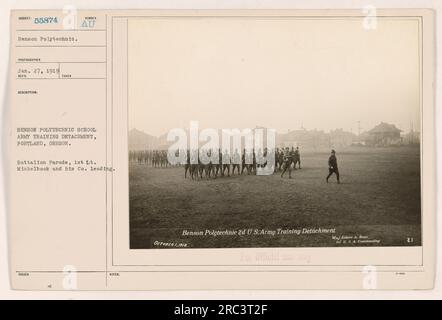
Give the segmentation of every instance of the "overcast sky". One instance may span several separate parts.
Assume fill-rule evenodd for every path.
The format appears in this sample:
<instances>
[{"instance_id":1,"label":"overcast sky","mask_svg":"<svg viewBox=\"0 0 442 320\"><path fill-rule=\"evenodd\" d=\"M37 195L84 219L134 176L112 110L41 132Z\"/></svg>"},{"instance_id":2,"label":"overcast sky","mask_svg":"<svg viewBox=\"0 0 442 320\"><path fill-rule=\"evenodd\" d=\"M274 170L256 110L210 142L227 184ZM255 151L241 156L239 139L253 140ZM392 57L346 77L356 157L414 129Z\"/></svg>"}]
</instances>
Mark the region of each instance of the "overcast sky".
<instances>
[{"instance_id":1,"label":"overcast sky","mask_svg":"<svg viewBox=\"0 0 442 320\"><path fill-rule=\"evenodd\" d=\"M157 136L177 127L187 128L191 120L199 120L201 128L240 128L264 126L283 132L301 127L327 130L340 128L357 133L358 120L366 131L381 121L393 123L408 132L412 122L415 130L419 130L419 57L418 20L380 19L375 30L364 30L361 19L310 20L237 18L217 19L210 18L165 20L161 19L129 19L129 126Z\"/></svg>"}]
</instances>

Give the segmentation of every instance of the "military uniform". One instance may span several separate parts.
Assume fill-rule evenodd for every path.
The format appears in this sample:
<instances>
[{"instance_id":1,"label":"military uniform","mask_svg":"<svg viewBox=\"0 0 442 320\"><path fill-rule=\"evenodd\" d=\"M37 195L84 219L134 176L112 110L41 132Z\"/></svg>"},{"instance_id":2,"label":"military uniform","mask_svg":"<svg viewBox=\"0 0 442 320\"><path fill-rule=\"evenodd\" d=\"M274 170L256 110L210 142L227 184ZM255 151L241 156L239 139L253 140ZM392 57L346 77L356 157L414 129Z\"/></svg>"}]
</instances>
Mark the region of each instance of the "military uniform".
<instances>
[{"instance_id":1,"label":"military uniform","mask_svg":"<svg viewBox=\"0 0 442 320\"><path fill-rule=\"evenodd\" d=\"M225 150L223 155L222 156L222 176L224 176L225 169L227 169L227 175L230 176L230 163L231 161L229 152L226 150Z\"/></svg>"},{"instance_id":2,"label":"military uniform","mask_svg":"<svg viewBox=\"0 0 442 320\"><path fill-rule=\"evenodd\" d=\"M327 184L329 179L333 173L335 173L337 177L337 181L339 185L340 181L340 177L337 163L337 159L335 155L335 151L333 149L328 160L329 173L326 179Z\"/></svg>"},{"instance_id":3,"label":"military uniform","mask_svg":"<svg viewBox=\"0 0 442 320\"><path fill-rule=\"evenodd\" d=\"M236 149L232 157L232 175L234 175L235 169L236 167L237 169L238 175L240 174L240 170L241 156L238 151L237 149Z\"/></svg>"},{"instance_id":4,"label":"military uniform","mask_svg":"<svg viewBox=\"0 0 442 320\"><path fill-rule=\"evenodd\" d=\"M294 167L296 170L296 165L298 162L299 168L300 169L301 169L301 165L300 154L298 146L295 151L294 163Z\"/></svg>"},{"instance_id":5,"label":"military uniform","mask_svg":"<svg viewBox=\"0 0 442 320\"><path fill-rule=\"evenodd\" d=\"M293 160L293 158L294 152L288 150L290 149L286 148L286 150L284 153L284 159L283 170L281 174L281 178L282 178L284 174L288 169L289 173L289 178L291 178L291 164Z\"/></svg>"}]
</instances>

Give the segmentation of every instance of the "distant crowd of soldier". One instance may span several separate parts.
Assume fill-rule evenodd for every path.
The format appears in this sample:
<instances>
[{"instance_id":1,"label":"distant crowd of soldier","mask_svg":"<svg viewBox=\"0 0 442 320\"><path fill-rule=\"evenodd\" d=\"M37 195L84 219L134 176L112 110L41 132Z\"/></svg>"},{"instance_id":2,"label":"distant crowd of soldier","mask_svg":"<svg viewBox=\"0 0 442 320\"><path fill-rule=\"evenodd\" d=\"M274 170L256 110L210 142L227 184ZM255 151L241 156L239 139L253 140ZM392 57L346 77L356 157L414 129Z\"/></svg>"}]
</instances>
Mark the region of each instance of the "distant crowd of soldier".
<instances>
[{"instance_id":1,"label":"distant crowd of soldier","mask_svg":"<svg viewBox=\"0 0 442 320\"><path fill-rule=\"evenodd\" d=\"M167 152L166 150L139 150L137 151L129 151L129 160L132 162L137 162L140 164L147 164L153 167L171 167L168 161Z\"/></svg>"},{"instance_id":2,"label":"distant crowd of soldier","mask_svg":"<svg viewBox=\"0 0 442 320\"><path fill-rule=\"evenodd\" d=\"M184 177L193 179L214 178L229 176L240 175L257 175L259 168L266 168L271 155L267 148L256 150L254 149L244 150L240 153L237 149L232 153L227 150L199 150L199 149L183 151L186 155L185 160L177 164L171 164L168 159L168 152L175 152L174 156L178 157L180 151L154 150L129 151L129 161L149 165L155 168L163 168L180 166L184 166ZM276 148L273 152L273 160L274 165L269 169L275 174L280 174L282 179L287 171L289 178L292 178L292 170L301 169L301 159L299 147ZM335 150L332 150L328 161L329 173L326 179L327 183L330 176L334 173L337 177L337 182L340 183L340 180ZM217 161L212 161L214 152L218 152Z\"/></svg>"}]
</instances>

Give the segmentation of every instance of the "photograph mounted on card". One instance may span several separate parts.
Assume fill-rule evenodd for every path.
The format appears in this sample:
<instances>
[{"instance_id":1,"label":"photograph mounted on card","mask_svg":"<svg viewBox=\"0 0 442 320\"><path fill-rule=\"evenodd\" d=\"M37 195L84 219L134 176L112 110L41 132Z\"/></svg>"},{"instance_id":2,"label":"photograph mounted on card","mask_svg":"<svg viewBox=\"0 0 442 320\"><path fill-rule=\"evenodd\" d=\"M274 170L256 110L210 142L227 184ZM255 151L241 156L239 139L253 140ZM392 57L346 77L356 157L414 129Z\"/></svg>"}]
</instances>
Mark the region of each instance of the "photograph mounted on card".
<instances>
[{"instance_id":1,"label":"photograph mounted on card","mask_svg":"<svg viewBox=\"0 0 442 320\"><path fill-rule=\"evenodd\" d=\"M366 6L360 10L102 10L65 13L58 11L14 11L12 15L11 76L11 183L10 187L12 280L14 287L28 289L62 288L67 269L76 276L81 289L431 289L434 277L435 202L434 51L434 13L425 9L380 9ZM57 22L35 24L42 16L57 17ZM21 199L21 193L31 191L32 206ZM70 29L63 26L64 18L75 24Z\"/></svg>"}]
</instances>

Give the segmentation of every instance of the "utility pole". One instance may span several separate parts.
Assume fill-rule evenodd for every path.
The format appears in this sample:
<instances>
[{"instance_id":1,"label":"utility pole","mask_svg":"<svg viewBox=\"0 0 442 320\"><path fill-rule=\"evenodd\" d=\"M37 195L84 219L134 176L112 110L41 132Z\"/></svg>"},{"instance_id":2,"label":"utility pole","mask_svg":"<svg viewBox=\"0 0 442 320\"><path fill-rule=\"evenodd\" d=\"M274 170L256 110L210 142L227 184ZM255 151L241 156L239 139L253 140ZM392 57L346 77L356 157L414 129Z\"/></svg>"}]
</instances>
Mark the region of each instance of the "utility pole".
<instances>
[{"instance_id":1,"label":"utility pole","mask_svg":"<svg viewBox=\"0 0 442 320\"><path fill-rule=\"evenodd\" d=\"M361 128L360 121L357 121L358 127L358 136L360 136L361 132Z\"/></svg>"}]
</instances>

